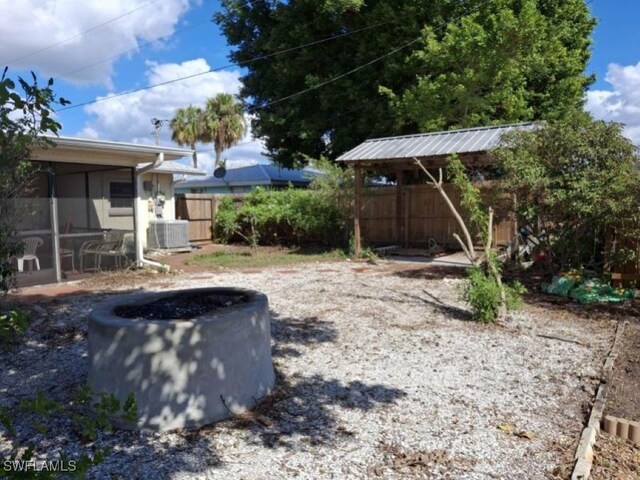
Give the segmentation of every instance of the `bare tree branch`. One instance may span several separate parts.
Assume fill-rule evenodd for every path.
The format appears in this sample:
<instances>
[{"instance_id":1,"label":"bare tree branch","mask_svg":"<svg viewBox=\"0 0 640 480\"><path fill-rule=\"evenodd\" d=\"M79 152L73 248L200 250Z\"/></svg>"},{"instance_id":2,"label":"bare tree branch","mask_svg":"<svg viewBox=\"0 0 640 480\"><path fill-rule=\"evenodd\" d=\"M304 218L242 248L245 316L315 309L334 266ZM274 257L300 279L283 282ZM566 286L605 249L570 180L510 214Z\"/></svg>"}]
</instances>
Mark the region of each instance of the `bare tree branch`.
<instances>
[{"instance_id":1,"label":"bare tree branch","mask_svg":"<svg viewBox=\"0 0 640 480\"><path fill-rule=\"evenodd\" d=\"M439 182L433 176L426 168L419 159L413 157L414 162L423 170L429 179L431 184L436 188L456 219L466 241L466 247L461 239L457 234L455 235L462 247L465 254L474 265L479 265L478 257L475 253L472 239L468 229L463 219L446 192L443 187L443 173L441 167L439 170Z\"/></svg>"}]
</instances>

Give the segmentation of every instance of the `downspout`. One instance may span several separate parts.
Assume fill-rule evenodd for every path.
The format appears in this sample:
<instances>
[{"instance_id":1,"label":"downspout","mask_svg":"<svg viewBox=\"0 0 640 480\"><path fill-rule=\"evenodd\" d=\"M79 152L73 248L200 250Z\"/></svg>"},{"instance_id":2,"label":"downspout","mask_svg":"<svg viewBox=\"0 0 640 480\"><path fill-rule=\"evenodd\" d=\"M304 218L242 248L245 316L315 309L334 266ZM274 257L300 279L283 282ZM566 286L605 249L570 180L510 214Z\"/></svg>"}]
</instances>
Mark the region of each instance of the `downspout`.
<instances>
[{"instance_id":1,"label":"downspout","mask_svg":"<svg viewBox=\"0 0 640 480\"><path fill-rule=\"evenodd\" d=\"M144 233L144 229L140 222L140 204L141 202L140 193L143 189L142 175L152 170L160 167L164 161L164 152L159 152L155 161L151 164L140 169L136 169L135 178L135 185L136 197L134 202L135 236L135 249L136 265L139 267L147 266L162 271L168 272L171 268L167 265L144 258L144 249L142 240Z\"/></svg>"}]
</instances>

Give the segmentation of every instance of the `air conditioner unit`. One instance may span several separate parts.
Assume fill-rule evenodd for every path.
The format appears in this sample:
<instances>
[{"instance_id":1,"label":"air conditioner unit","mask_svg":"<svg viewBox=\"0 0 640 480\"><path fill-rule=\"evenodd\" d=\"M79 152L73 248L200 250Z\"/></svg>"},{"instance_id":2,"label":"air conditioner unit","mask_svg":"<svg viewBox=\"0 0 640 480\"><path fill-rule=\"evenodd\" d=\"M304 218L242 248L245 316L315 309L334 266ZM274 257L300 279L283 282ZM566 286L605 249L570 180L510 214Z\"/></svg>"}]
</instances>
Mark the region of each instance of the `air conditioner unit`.
<instances>
[{"instance_id":1,"label":"air conditioner unit","mask_svg":"<svg viewBox=\"0 0 640 480\"><path fill-rule=\"evenodd\" d=\"M187 220L174 220L157 219L150 220L147 232L147 244L149 249L157 249L180 248L189 246L189 225Z\"/></svg>"}]
</instances>

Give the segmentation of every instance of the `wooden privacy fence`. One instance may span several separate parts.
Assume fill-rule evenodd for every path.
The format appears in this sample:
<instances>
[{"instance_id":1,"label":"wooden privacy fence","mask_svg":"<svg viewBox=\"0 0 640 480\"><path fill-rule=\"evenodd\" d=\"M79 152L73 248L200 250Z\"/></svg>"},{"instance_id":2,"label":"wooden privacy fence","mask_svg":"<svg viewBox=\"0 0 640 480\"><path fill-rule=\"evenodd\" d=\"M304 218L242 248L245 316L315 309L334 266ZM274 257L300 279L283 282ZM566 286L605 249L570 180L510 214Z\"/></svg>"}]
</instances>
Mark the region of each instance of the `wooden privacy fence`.
<instances>
[{"instance_id":1,"label":"wooden privacy fence","mask_svg":"<svg viewBox=\"0 0 640 480\"><path fill-rule=\"evenodd\" d=\"M178 194L176 197L176 219L189 220L189 242L198 242L211 241L213 238L213 228L215 224L215 219L218 208L219 200L215 195L209 194Z\"/></svg>"},{"instance_id":2,"label":"wooden privacy fence","mask_svg":"<svg viewBox=\"0 0 640 480\"><path fill-rule=\"evenodd\" d=\"M228 197L232 199L236 207L240 206L246 196L245 194L231 194L227 195L213 194L176 194L176 219L189 220L189 242L209 242L214 240L214 229L216 221L216 216L220 203L224 197Z\"/></svg>"},{"instance_id":3,"label":"wooden privacy fence","mask_svg":"<svg viewBox=\"0 0 640 480\"><path fill-rule=\"evenodd\" d=\"M387 187L370 189L362 196L362 208L360 218L362 237L366 243L380 245L426 246L429 239L432 238L441 245L455 247L459 247L452 234L461 232L455 218L437 190L432 185L406 185L401 189ZM512 240L515 234L516 225L512 219L497 217L493 230L494 245L502 246ZM453 185L445 185L445 190L456 207L460 212L460 195Z\"/></svg>"},{"instance_id":4,"label":"wooden privacy fence","mask_svg":"<svg viewBox=\"0 0 640 480\"><path fill-rule=\"evenodd\" d=\"M616 247L634 250L636 254L635 260L619 265L615 265L612 271L612 280L614 285L633 286L640 287L640 240L635 241L626 239L622 239ZM607 250L611 249L611 238L607 238Z\"/></svg>"}]
</instances>

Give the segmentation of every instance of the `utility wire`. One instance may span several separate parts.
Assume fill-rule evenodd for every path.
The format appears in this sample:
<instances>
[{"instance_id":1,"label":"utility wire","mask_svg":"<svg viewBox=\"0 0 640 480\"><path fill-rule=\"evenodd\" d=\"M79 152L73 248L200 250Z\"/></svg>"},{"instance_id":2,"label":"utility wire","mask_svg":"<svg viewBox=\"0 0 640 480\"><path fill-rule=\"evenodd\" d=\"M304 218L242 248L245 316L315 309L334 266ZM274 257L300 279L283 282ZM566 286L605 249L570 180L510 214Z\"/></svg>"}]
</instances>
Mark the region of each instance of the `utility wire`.
<instances>
[{"instance_id":1,"label":"utility wire","mask_svg":"<svg viewBox=\"0 0 640 480\"><path fill-rule=\"evenodd\" d=\"M73 105L57 110L59 112L93 104L143 91L205 75L235 67L240 67L263 60L282 55L327 42L352 35L384 26L390 24L395 23L404 17L395 17L394 19L342 33L296 46L263 55L258 56L248 60L240 62L227 64L222 66L195 73L190 75L147 86L134 89Z\"/></svg>"},{"instance_id":2,"label":"utility wire","mask_svg":"<svg viewBox=\"0 0 640 480\"><path fill-rule=\"evenodd\" d=\"M78 104L70 106L57 110L59 112L97 103L170 84L196 77L217 71L223 70L232 66L240 66L260 60L287 53L365 30L373 28L376 26L369 26L361 29L312 42L251 59L237 64L231 64L201 72L136 89ZM320 88L346 77L369 66L387 58L421 40L422 36L418 37L403 45L347 72L333 77L320 83L302 90L259 106L252 107L248 110L249 114ZM493 0L484 0L473 8L452 20L453 23L477 11L483 6ZM440 31L448 25L443 25L433 31Z\"/></svg>"},{"instance_id":3,"label":"utility wire","mask_svg":"<svg viewBox=\"0 0 640 480\"><path fill-rule=\"evenodd\" d=\"M193 29L211 21L212 20L205 20L176 30L171 33L142 43L132 48L117 54L83 66L67 72L61 75L62 77L66 77L76 73L109 61L111 61L130 53L134 52L158 41L165 40L178 34Z\"/></svg>"},{"instance_id":4,"label":"utility wire","mask_svg":"<svg viewBox=\"0 0 640 480\"><path fill-rule=\"evenodd\" d=\"M73 35L55 43L15 58L5 63L10 64L32 56L49 50L67 42L103 27L146 7L158 2L160 0L153 0L108 20L92 27L86 30Z\"/></svg>"},{"instance_id":5,"label":"utility wire","mask_svg":"<svg viewBox=\"0 0 640 480\"><path fill-rule=\"evenodd\" d=\"M353 69L295 93L282 97L278 99L249 109L248 112L251 113L299 96L318 89L355 73L367 67L385 59L406 48L420 41L422 37L421 35L405 44L392 50L391 51ZM450 23L456 22L464 17L476 12L479 8L493 0L484 0L473 8L452 20ZM435 28L433 32L441 30L449 24Z\"/></svg>"},{"instance_id":6,"label":"utility wire","mask_svg":"<svg viewBox=\"0 0 640 480\"><path fill-rule=\"evenodd\" d=\"M418 37L403 45L389 52L355 68L349 71L331 78L327 80L297 92L267 103L249 109L247 113L252 113L255 111L266 108L317 89L341 79L389 57L421 40L422 37Z\"/></svg>"},{"instance_id":7,"label":"utility wire","mask_svg":"<svg viewBox=\"0 0 640 480\"><path fill-rule=\"evenodd\" d=\"M114 60L129 53L134 52L160 40L165 40L176 35L200 26L206 23L210 23L214 19L208 19L206 20L189 25L181 29L177 29L170 34L162 36L156 38L142 43L132 48L109 57L100 60L90 64L85 65L73 70L67 72L61 75L61 76L65 77L103 63ZM257 0L246 0L243 4L238 6L245 6L252 5Z\"/></svg>"}]
</instances>

